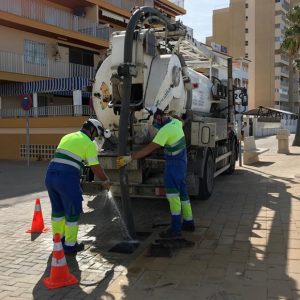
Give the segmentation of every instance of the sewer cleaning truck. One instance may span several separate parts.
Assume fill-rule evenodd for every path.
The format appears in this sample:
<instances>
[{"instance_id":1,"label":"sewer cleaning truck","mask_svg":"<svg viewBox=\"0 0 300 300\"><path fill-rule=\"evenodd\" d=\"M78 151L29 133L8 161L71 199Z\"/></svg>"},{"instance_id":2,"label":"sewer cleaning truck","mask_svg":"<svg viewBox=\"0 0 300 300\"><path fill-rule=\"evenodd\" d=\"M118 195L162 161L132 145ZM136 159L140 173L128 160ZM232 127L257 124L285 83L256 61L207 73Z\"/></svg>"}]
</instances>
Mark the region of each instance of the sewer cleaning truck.
<instances>
[{"instance_id":1,"label":"sewer cleaning truck","mask_svg":"<svg viewBox=\"0 0 300 300\"><path fill-rule=\"evenodd\" d=\"M188 162L187 184L189 195L195 199L208 199L212 193L215 177L223 173L233 173L238 155L238 141L234 126L235 122L234 95L232 75L232 61L231 57L213 50L208 46L198 42L189 35L186 27L178 21L173 22L157 10L149 7L143 7L136 10L129 21L126 31L114 32L111 39L111 45L108 56L101 64L96 74L93 86L93 105L98 120L102 122L105 129L105 136L99 146L99 161L113 182L112 194L122 196L125 212L130 212L128 205L128 197L165 197L163 186L164 154L159 151L139 161L135 161L118 171L115 157L135 151L152 141L156 130L151 126L152 122L151 108L155 107L167 112L171 116L182 120L187 144ZM87 194L97 194L100 185L93 181L93 177L90 170L86 169L82 182L83 191Z\"/></svg>"}]
</instances>

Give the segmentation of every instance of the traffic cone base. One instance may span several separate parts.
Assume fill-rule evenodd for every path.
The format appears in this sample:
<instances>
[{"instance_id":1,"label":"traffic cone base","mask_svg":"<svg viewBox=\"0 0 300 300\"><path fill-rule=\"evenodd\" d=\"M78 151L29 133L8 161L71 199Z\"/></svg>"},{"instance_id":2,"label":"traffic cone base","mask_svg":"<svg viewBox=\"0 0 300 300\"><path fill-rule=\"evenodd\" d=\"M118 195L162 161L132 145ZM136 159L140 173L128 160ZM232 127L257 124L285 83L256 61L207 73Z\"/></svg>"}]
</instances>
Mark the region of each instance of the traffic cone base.
<instances>
[{"instance_id":1,"label":"traffic cone base","mask_svg":"<svg viewBox=\"0 0 300 300\"><path fill-rule=\"evenodd\" d=\"M77 278L69 272L63 248L61 241L60 234L56 233L54 236L54 245L53 249L51 267L50 276L45 278L42 280L44 284L48 289L53 289L73 285L80 283Z\"/></svg>"},{"instance_id":2,"label":"traffic cone base","mask_svg":"<svg viewBox=\"0 0 300 300\"><path fill-rule=\"evenodd\" d=\"M49 231L50 229L50 227L45 227L44 224L42 212L41 207L40 200L38 197L36 200L34 214L33 216L31 228L27 229L26 232L27 233L44 233Z\"/></svg>"},{"instance_id":3,"label":"traffic cone base","mask_svg":"<svg viewBox=\"0 0 300 300\"><path fill-rule=\"evenodd\" d=\"M44 285L49 289L54 289L62 287L70 286L73 285L78 284L79 281L78 280L74 275L69 273L67 277L64 281L58 282L52 280L51 277L52 276L44 278L43 281Z\"/></svg>"},{"instance_id":4,"label":"traffic cone base","mask_svg":"<svg viewBox=\"0 0 300 300\"><path fill-rule=\"evenodd\" d=\"M44 233L48 232L51 228L49 227L45 227L41 230L35 230L31 228L27 229L26 232L27 233Z\"/></svg>"}]
</instances>

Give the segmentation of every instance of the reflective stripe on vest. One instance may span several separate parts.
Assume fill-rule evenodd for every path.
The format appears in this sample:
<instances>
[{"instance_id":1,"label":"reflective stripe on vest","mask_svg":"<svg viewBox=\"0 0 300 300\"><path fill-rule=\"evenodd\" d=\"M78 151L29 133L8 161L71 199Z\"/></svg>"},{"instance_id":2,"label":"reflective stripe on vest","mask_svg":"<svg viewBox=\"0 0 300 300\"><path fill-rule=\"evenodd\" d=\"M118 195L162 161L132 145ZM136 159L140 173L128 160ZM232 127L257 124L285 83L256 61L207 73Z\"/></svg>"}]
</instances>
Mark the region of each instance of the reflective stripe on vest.
<instances>
[{"instance_id":1,"label":"reflective stripe on vest","mask_svg":"<svg viewBox=\"0 0 300 300\"><path fill-rule=\"evenodd\" d=\"M80 170L82 168L76 163L65 159L55 158L51 160L53 162L65 164L72 166Z\"/></svg>"},{"instance_id":2,"label":"reflective stripe on vest","mask_svg":"<svg viewBox=\"0 0 300 300\"><path fill-rule=\"evenodd\" d=\"M73 162L74 163L78 164L79 167L82 168L84 167L84 164L82 162L80 157L74 154L69 151L62 149L57 149L54 155L54 159L61 159Z\"/></svg>"},{"instance_id":3,"label":"reflective stripe on vest","mask_svg":"<svg viewBox=\"0 0 300 300\"><path fill-rule=\"evenodd\" d=\"M180 140L175 143L171 145L166 145L165 148L165 154L172 156L174 156L180 153L181 152L186 148L186 144L185 137L182 137Z\"/></svg>"}]
</instances>

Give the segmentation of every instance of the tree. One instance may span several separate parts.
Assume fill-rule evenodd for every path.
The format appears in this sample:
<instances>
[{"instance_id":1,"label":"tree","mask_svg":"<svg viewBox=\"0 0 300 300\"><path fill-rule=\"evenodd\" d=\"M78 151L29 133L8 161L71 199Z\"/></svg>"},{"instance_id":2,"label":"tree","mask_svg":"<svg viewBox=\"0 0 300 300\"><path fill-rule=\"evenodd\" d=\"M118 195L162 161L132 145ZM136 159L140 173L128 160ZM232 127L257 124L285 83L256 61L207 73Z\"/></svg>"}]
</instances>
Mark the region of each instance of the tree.
<instances>
[{"instance_id":1,"label":"tree","mask_svg":"<svg viewBox=\"0 0 300 300\"><path fill-rule=\"evenodd\" d=\"M287 15L287 19L288 27L285 33L283 42L281 46L281 49L288 52L293 61L293 66L299 73L299 78L300 76L300 20L300 6L295 6ZM300 107L299 109L298 122L294 141L293 142L293 146L300 146Z\"/></svg>"}]
</instances>

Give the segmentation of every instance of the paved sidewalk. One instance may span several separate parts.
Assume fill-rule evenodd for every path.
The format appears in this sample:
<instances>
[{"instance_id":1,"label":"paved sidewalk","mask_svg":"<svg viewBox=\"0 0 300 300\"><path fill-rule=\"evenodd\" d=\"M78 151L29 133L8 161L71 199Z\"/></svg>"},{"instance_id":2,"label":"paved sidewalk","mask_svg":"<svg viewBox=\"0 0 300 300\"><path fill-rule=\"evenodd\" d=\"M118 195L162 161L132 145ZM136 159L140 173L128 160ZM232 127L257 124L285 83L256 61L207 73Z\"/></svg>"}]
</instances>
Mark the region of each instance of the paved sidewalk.
<instances>
[{"instance_id":1,"label":"paved sidewalk","mask_svg":"<svg viewBox=\"0 0 300 300\"><path fill-rule=\"evenodd\" d=\"M75 258L67 257L70 271L80 279L80 285L49 291L41 284L41 278L49 274L52 246L51 233L36 235L25 234L25 230L30 227L36 196L41 198L43 214L46 225L50 225L50 207L46 192L42 186L46 163L33 163L28 171L24 163L0 162L0 232L2 240L0 251L0 299L159 299L242 300L300 299L300 148L292 146L290 155L276 154L276 137L257 140L258 147L269 146L271 150L262 155L259 163L253 166L238 167L236 173L231 176L226 175L218 177L213 195L208 201L196 201L192 203L197 226L196 232L184 235L189 239L195 241L195 247L177 251L173 258L147 258L147 247L162 228L152 229L153 222L167 222L169 213L166 201L156 200L134 200L133 204L136 224L139 231L151 231L152 235L144 241L137 251L131 255L108 252L122 237L116 212L104 195L99 195L95 199L86 197L84 202L85 212L81 220L80 237L87 245L87 249Z\"/></svg>"}]
</instances>

